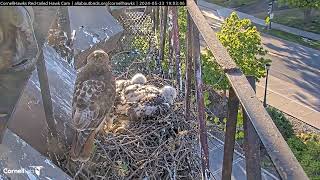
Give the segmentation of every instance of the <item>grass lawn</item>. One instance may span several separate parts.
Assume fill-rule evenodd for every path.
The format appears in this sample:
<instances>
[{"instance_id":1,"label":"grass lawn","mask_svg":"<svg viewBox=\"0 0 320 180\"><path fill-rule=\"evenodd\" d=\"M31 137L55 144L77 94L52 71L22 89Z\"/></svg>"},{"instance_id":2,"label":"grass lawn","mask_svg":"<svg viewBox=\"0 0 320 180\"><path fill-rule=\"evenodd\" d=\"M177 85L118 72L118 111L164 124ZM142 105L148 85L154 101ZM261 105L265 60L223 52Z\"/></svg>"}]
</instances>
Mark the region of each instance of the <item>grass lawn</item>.
<instances>
[{"instance_id":1,"label":"grass lawn","mask_svg":"<svg viewBox=\"0 0 320 180\"><path fill-rule=\"evenodd\" d=\"M264 27L259 25L256 25L259 31L263 33L271 35L279 38L293 42L300 44L304 46L310 47L314 49L320 50L320 41L311 40L306 38L305 38L292 34L278 30L273 29L269 30L264 29Z\"/></svg>"},{"instance_id":2,"label":"grass lawn","mask_svg":"<svg viewBox=\"0 0 320 180\"><path fill-rule=\"evenodd\" d=\"M273 22L274 22L299 29L320 34L320 10L313 10L313 18L309 22L305 22L304 18L304 14L302 9L297 8L279 7L276 3L274 11L274 17ZM266 0L204 0L210 3L218 4L218 5L231 8L235 8L242 12L252 15L261 19L265 19L267 15L267 4Z\"/></svg>"},{"instance_id":3,"label":"grass lawn","mask_svg":"<svg viewBox=\"0 0 320 180\"><path fill-rule=\"evenodd\" d=\"M314 11L313 18L308 22L304 22L303 16L303 12L301 9L295 8L291 8L293 9L286 9L274 11L274 19L271 21L281 24L299 29L303 30L320 34L320 11ZM256 14L252 14L256 17L263 19L267 16L267 12L263 12Z\"/></svg>"}]
</instances>

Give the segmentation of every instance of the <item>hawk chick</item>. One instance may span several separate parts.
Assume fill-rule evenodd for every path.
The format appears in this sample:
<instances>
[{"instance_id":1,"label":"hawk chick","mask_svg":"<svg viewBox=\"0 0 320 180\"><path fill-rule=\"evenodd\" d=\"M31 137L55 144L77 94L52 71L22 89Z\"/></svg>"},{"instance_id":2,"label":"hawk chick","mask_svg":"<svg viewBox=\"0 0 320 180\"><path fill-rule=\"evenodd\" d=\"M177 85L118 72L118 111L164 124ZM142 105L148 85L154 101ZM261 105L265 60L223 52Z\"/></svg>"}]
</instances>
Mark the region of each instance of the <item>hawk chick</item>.
<instances>
[{"instance_id":1,"label":"hawk chick","mask_svg":"<svg viewBox=\"0 0 320 180\"><path fill-rule=\"evenodd\" d=\"M165 86L159 91L161 91L160 94L165 100L165 102L170 103L168 104L173 105L175 99L177 95L176 89L171 86Z\"/></svg>"},{"instance_id":2,"label":"hawk chick","mask_svg":"<svg viewBox=\"0 0 320 180\"><path fill-rule=\"evenodd\" d=\"M166 113L170 108L172 106L177 95L175 88L169 86L165 86L160 89L154 86L150 85L140 85L137 84L128 86L123 92L121 103L117 105L116 113L128 115L129 119L134 120L147 117L154 117Z\"/></svg>"},{"instance_id":3,"label":"hawk chick","mask_svg":"<svg viewBox=\"0 0 320 180\"><path fill-rule=\"evenodd\" d=\"M146 77L142 74L140 73L138 73L134 75L131 79L132 80L117 80L116 82L117 92L120 92L121 91L128 86L134 84L145 84L147 81Z\"/></svg>"},{"instance_id":4,"label":"hawk chick","mask_svg":"<svg viewBox=\"0 0 320 180\"><path fill-rule=\"evenodd\" d=\"M72 160L86 162L90 157L94 143L94 139L96 134L103 125L106 120L111 120L108 116L113 106L116 93L115 82L110 67L108 66L109 60L108 54L101 50L96 50L87 57L87 63L78 73L76 81L72 106L72 125L76 132L72 143L70 155Z\"/></svg>"},{"instance_id":5,"label":"hawk chick","mask_svg":"<svg viewBox=\"0 0 320 180\"><path fill-rule=\"evenodd\" d=\"M134 84L142 85L146 83L147 81L146 77L142 74L141 73L137 73L129 80L116 80L116 89L117 95L115 105L116 103L116 105L122 101L122 95L121 95L124 89L131 85L136 85Z\"/></svg>"}]
</instances>

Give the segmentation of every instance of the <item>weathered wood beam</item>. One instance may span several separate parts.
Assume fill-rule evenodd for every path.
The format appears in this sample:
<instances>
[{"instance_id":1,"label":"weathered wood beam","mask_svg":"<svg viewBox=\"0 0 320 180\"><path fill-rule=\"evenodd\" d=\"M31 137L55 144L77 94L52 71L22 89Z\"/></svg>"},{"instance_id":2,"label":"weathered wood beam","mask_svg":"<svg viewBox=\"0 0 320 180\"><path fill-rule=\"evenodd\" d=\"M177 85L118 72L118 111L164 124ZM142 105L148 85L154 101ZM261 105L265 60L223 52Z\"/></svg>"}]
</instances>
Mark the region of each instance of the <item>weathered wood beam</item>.
<instances>
[{"instance_id":1,"label":"weathered wood beam","mask_svg":"<svg viewBox=\"0 0 320 180\"><path fill-rule=\"evenodd\" d=\"M203 93L202 71L201 69L202 67L200 56L200 41L199 32L196 26L194 24L193 27L193 36L192 43L193 41L192 57L194 62L195 78L195 83L197 106L197 117L199 125L200 144L201 154L202 163L203 179L208 179L209 177L209 155L207 135L206 121L205 116L205 109ZM195 24L194 23L191 18L191 23Z\"/></svg>"},{"instance_id":2,"label":"weathered wood beam","mask_svg":"<svg viewBox=\"0 0 320 180\"><path fill-rule=\"evenodd\" d=\"M171 8L172 12L173 30L173 42L175 55L176 69L176 75L177 85L179 92L180 96L182 91L182 86L181 69L180 51L179 28L178 21L178 11L176 6L174 6Z\"/></svg>"},{"instance_id":3,"label":"weathered wood beam","mask_svg":"<svg viewBox=\"0 0 320 180\"><path fill-rule=\"evenodd\" d=\"M250 180L260 180L262 179L261 172L261 167L260 160L261 162L260 151L260 140L250 120L244 111L243 116L244 136L245 141L244 144L244 148L246 160L246 169L247 179ZM248 81L253 89L255 92L256 90L255 77L251 76L247 76Z\"/></svg>"},{"instance_id":4,"label":"weathered wood beam","mask_svg":"<svg viewBox=\"0 0 320 180\"><path fill-rule=\"evenodd\" d=\"M229 90L228 107L228 116L226 124L226 128L224 144L223 166L222 171L222 180L231 180L232 169L233 161L234 148L235 142L236 128L238 112L239 105L239 101L232 87L231 86Z\"/></svg>"},{"instance_id":5,"label":"weathered wood beam","mask_svg":"<svg viewBox=\"0 0 320 180\"><path fill-rule=\"evenodd\" d=\"M185 115L186 119L190 119L190 110L191 100L192 80L193 76L192 69L193 62L192 57L192 42L193 26L191 22L191 18L188 12L187 14L187 27L186 38L187 36L186 43L186 50L187 48L186 57L186 67L185 78L186 82L185 87Z\"/></svg>"},{"instance_id":6,"label":"weathered wood beam","mask_svg":"<svg viewBox=\"0 0 320 180\"><path fill-rule=\"evenodd\" d=\"M167 24L168 10L168 6L164 6L166 7L163 7L163 11L160 12L162 12L160 28L160 44L159 55L157 59L157 67L160 74L162 72L161 61L163 61L164 57L165 47L166 40L167 28Z\"/></svg>"}]
</instances>

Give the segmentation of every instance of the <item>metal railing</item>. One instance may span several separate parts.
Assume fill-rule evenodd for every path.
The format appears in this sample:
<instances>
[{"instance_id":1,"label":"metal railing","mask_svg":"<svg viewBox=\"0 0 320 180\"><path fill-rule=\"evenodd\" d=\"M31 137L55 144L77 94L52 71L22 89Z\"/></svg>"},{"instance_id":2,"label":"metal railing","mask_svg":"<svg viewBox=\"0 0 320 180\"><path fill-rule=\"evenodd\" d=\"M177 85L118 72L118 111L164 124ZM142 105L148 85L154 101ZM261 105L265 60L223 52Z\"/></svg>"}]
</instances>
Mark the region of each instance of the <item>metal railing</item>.
<instances>
[{"instance_id":1,"label":"metal railing","mask_svg":"<svg viewBox=\"0 0 320 180\"><path fill-rule=\"evenodd\" d=\"M228 120L226 125L226 129L224 151L222 175L222 179L231 179L232 167L235 139L237 116L238 107L241 105L244 113L245 150L247 179L252 179L257 180L261 179L260 150L260 143L261 141L268 153L279 174L282 179L295 179L299 180L308 179L306 174L297 160L279 131L263 106L256 96L254 90L251 85L255 82L247 79L232 59L225 48L219 41L215 33L211 28L194 0L187 0L188 23L187 42L187 65L186 76L188 81L192 73L192 67L188 67L194 63L197 94L198 118L200 130L200 137L202 153L203 169L203 176L207 176L206 172L209 168L209 158L207 142L206 131L204 116L202 90L200 50L200 43L199 34L200 34L213 54L216 61L223 69L228 79L231 86L229 91L228 114ZM187 80L186 90L186 103L187 111L190 106L190 95L191 87ZM188 112L186 113L188 118Z\"/></svg>"},{"instance_id":2,"label":"metal railing","mask_svg":"<svg viewBox=\"0 0 320 180\"><path fill-rule=\"evenodd\" d=\"M253 179L257 180L261 179L260 152L260 142L262 142L282 179L293 179L302 180L308 178L270 117L256 96L254 90L248 80L234 62L225 48L221 44L200 10L193 0L187 0L187 9L188 13L187 26L187 44L186 67L186 87L185 92L186 118L190 118L190 108L191 80L194 73L195 76L196 95L199 127L203 173L204 180L209 177L209 156L205 118L203 92L203 86L201 74L200 43L200 34L213 54L217 63L223 68L230 83L228 110L228 120L226 126L222 175L222 179L231 179L232 167L235 139L237 116L238 106L242 106L244 113L245 148L247 179ZM43 68L38 75L45 77L39 81L45 83L41 88L48 93L43 95L44 99L50 99L46 82L46 76L42 74L47 72L41 63L38 67ZM161 36L160 55L162 57L165 43L165 36ZM166 10L160 14L167 15ZM156 17L155 18L157 22L161 21ZM52 111L45 113L51 115ZM48 109L53 108L49 104ZM53 120L47 116L47 120ZM156 16L160 13L156 11ZM165 31L167 28L161 28ZM48 100L48 104L52 103Z\"/></svg>"}]
</instances>

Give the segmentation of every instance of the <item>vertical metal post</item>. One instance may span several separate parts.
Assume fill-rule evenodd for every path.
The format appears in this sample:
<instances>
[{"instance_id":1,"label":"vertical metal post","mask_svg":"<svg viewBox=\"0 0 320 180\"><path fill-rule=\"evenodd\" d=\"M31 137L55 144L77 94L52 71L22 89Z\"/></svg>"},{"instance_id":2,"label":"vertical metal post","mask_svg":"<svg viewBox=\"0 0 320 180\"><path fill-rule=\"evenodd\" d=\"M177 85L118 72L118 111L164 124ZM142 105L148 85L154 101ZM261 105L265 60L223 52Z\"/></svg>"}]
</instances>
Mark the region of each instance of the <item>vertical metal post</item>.
<instances>
[{"instance_id":1,"label":"vertical metal post","mask_svg":"<svg viewBox=\"0 0 320 180\"><path fill-rule=\"evenodd\" d=\"M41 48L38 56L37 65L37 70L39 79L42 98L44 109L45 114L49 130L50 135L54 137L58 137L57 134L56 128L55 126L53 113L52 102L50 91L45 63L43 52L42 48Z\"/></svg>"},{"instance_id":2,"label":"vertical metal post","mask_svg":"<svg viewBox=\"0 0 320 180\"><path fill-rule=\"evenodd\" d=\"M267 67L266 70L266 77L265 86L264 99L263 103L264 107L267 107L266 96L267 98L267 91L268 81L269 67Z\"/></svg>"},{"instance_id":3,"label":"vertical metal post","mask_svg":"<svg viewBox=\"0 0 320 180\"><path fill-rule=\"evenodd\" d=\"M178 17L178 13L177 8L178 7L174 6L172 8L172 12L173 30L173 41L175 53L176 67L176 72L177 82L179 93L180 95L182 91L182 87L181 70L180 53L180 49L179 32Z\"/></svg>"},{"instance_id":4,"label":"vertical metal post","mask_svg":"<svg viewBox=\"0 0 320 180\"><path fill-rule=\"evenodd\" d=\"M232 169L233 157L235 141L236 129L238 111L239 105L239 101L232 87L231 86L229 90L228 111L228 118L226 124L226 129L224 147L223 165L222 174L222 180L231 180Z\"/></svg>"},{"instance_id":5,"label":"vertical metal post","mask_svg":"<svg viewBox=\"0 0 320 180\"><path fill-rule=\"evenodd\" d=\"M162 23L163 19L163 15L164 13L163 12L164 8L165 7L161 6L159 8L159 32L161 33L162 28L163 24Z\"/></svg>"},{"instance_id":6,"label":"vertical metal post","mask_svg":"<svg viewBox=\"0 0 320 180\"><path fill-rule=\"evenodd\" d=\"M46 40L48 32L48 29L53 27L54 26L55 26L58 21L58 7L52 8L36 6L37 7L33 7L33 8L35 12L35 31L39 46L39 50L37 62L37 69L40 86L41 90L43 105L49 132L49 138L55 137L58 138L58 135L55 126L55 120L54 122L52 103L50 91L49 87L47 74L43 53L42 47Z\"/></svg>"},{"instance_id":7,"label":"vertical metal post","mask_svg":"<svg viewBox=\"0 0 320 180\"><path fill-rule=\"evenodd\" d=\"M37 69L40 86L43 104L46 120L48 127L48 136L47 138L49 147L51 147L58 148L56 149L48 152L48 155L53 162L58 165L59 163L57 154L54 152L61 147L60 140L60 139L57 132L55 119L54 119L52 102L50 90L48 80L44 57L43 54L43 49L41 48L38 56L37 63Z\"/></svg>"},{"instance_id":8,"label":"vertical metal post","mask_svg":"<svg viewBox=\"0 0 320 180\"><path fill-rule=\"evenodd\" d=\"M58 11L58 24L62 31L66 32L67 34L68 39L72 38L71 37L71 31L70 24L69 13L68 6L61 6Z\"/></svg>"},{"instance_id":9,"label":"vertical metal post","mask_svg":"<svg viewBox=\"0 0 320 180\"><path fill-rule=\"evenodd\" d=\"M207 137L205 114L204 108L205 108L204 102L203 91L202 74L201 69L200 48L200 43L199 32L196 26L194 24L193 27L193 48L192 53L195 66L195 70L196 90L197 110L198 112L197 117L199 125L200 142L201 148L202 169L203 171L203 179L208 179L209 177L209 155ZM192 19L192 23L194 23L193 21Z\"/></svg>"},{"instance_id":10,"label":"vertical metal post","mask_svg":"<svg viewBox=\"0 0 320 180\"><path fill-rule=\"evenodd\" d=\"M173 29L170 25L168 28L168 35L169 53L168 51L169 55L169 79L173 79L174 67L174 63L173 61L174 57L173 53L174 55L173 40ZM169 16L169 24L172 25L172 16ZM169 10L169 14L173 12L172 11L170 12ZM171 11L171 8L170 9Z\"/></svg>"},{"instance_id":11,"label":"vertical metal post","mask_svg":"<svg viewBox=\"0 0 320 180\"><path fill-rule=\"evenodd\" d=\"M155 28L156 32L159 32L159 25L160 21L159 18L160 20L160 16L159 9L160 7L155 7Z\"/></svg>"},{"instance_id":12,"label":"vertical metal post","mask_svg":"<svg viewBox=\"0 0 320 180\"><path fill-rule=\"evenodd\" d=\"M152 29L154 34L156 33L156 7L152 7L151 19L153 23L152 25Z\"/></svg>"},{"instance_id":13,"label":"vertical metal post","mask_svg":"<svg viewBox=\"0 0 320 180\"><path fill-rule=\"evenodd\" d=\"M165 42L166 38L167 22L168 10L168 6L165 6L163 11L162 13L161 26L163 27L160 27L160 42L159 57L157 59L157 65L159 69L157 70L161 73L162 71L161 62L164 58Z\"/></svg>"},{"instance_id":14,"label":"vertical metal post","mask_svg":"<svg viewBox=\"0 0 320 180\"><path fill-rule=\"evenodd\" d=\"M270 1L272 2L269 2L268 11L269 20L268 29L271 29L272 20L274 15L273 12L274 4L274 0Z\"/></svg>"},{"instance_id":15,"label":"vertical metal post","mask_svg":"<svg viewBox=\"0 0 320 180\"><path fill-rule=\"evenodd\" d=\"M267 72L265 84L264 98L263 105L265 107L267 107L266 98L267 94L267 90L268 76L268 69Z\"/></svg>"},{"instance_id":16,"label":"vertical metal post","mask_svg":"<svg viewBox=\"0 0 320 180\"><path fill-rule=\"evenodd\" d=\"M246 165L247 179L250 180L260 180L262 179L261 175L260 152L260 140L258 135L250 120L246 114L245 110L243 110L244 123L244 127L245 143L244 145L246 161ZM256 91L255 78L252 76L248 76L247 78L254 91Z\"/></svg>"},{"instance_id":17,"label":"vertical metal post","mask_svg":"<svg viewBox=\"0 0 320 180\"><path fill-rule=\"evenodd\" d=\"M191 95L192 69L193 62L192 59L192 42L193 26L191 22L191 18L189 13L187 11L187 25L186 38L187 36L186 43L186 50L187 48L186 57L186 72L185 76L186 80L185 89L185 115L186 119L190 119L190 113Z\"/></svg>"}]
</instances>

